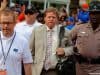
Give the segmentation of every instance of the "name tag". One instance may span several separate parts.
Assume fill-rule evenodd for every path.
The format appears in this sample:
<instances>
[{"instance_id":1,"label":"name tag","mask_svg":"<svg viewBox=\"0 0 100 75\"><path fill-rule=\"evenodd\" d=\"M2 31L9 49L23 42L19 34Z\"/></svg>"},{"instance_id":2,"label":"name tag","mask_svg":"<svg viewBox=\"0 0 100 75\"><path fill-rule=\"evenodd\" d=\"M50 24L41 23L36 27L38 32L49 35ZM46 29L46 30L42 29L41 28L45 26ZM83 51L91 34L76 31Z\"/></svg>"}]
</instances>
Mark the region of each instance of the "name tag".
<instances>
[{"instance_id":1,"label":"name tag","mask_svg":"<svg viewBox=\"0 0 100 75\"><path fill-rule=\"evenodd\" d=\"M6 66L2 64L0 66L0 75L7 75L7 73Z\"/></svg>"},{"instance_id":2,"label":"name tag","mask_svg":"<svg viewBox=\"0 0 100 75\"><path fill-rule=\"evenodd\" d=\"M0 70L0 75L7 75L7 71L5 70Z\"/></svg>"}]
</instances>

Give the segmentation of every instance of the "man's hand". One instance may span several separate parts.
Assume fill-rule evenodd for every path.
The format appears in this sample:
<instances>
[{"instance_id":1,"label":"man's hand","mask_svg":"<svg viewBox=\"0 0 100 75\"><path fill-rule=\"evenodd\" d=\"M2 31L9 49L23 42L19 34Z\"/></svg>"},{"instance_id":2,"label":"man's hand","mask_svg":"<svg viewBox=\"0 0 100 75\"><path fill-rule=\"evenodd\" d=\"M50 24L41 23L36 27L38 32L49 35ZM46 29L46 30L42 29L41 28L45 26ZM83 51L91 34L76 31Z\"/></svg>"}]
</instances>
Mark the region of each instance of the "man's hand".
<instances>
[{"instance_id":1,"label":"man's hand","mask_svg":"<svg viewBox=\"0 0 100 75\"><path fill-rule=\"evenodd\" d=\"M32 64L30 63L26 63L25 65L24 63L25 75L32 75Z\"/></svg>"},{"instance_id":2,"label":"man's hand","mask_svg":"<svg viewBox=\"0 0 100 75\"><path fill-rule=\"evenodd\" d=\"M65 54L64 49L62 48L57 48L56 53L58 56L64 56Z\"/></svg>"},{"instance_id":3,"label":"man's hand","mask_svg":"<svg viewBox=\"0 0 100 75\"><path fill-rule=\"evenodd\" d=\"M0 11L4 10L7 6L8 0L2 0L1 4Z\"/></svg>"}]
</instances>

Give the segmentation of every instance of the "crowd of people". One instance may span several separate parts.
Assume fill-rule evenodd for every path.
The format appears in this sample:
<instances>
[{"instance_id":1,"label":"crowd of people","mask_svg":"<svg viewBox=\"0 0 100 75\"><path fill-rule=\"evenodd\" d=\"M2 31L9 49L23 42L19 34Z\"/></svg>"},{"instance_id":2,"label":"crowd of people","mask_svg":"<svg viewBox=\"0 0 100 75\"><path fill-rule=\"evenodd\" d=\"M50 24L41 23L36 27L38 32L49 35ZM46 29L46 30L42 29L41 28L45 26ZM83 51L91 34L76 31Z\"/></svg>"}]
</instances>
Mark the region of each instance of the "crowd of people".
<instances>
[{"instance_id":1,"label":"crowd of people","mask_svg":"<svg viewBox=\"0 0 100 75\"><path fill-rule=\"evenodd\" d=\"M0 12L0 75L100 75L100 20L99 22L100 16L100 1L96 0L91 2L90 3L90 4L85 3L80 6L80 9L72 10L69 15L67 13L65 8L60 9L59 12L56 8L52 7L47 8L46 10L42 12L38 10L35 6L28 7L28 6L24 4L18 5L12 5L14 6L8 8L4 6L1 5Z\"/></svg>"}]
</instances>

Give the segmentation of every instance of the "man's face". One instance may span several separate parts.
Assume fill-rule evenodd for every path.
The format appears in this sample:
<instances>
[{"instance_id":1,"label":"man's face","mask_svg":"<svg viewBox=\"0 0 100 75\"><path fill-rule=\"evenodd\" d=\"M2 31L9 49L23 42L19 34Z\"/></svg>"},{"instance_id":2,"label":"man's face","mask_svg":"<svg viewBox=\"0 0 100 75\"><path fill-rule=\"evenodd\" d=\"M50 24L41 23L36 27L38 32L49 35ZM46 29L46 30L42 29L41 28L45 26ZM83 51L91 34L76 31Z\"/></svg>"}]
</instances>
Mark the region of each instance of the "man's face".
<instances>
[{"instance_id":1,"label":"man's face","mask_svg":"<svg viewBox=\"0 0 100 75\"><path fill-rule=\"evenodd\" d=\"M62 12L61 11L59 18L59 19L62 23L66 18L67 17L66 13Z\"/></svg>"},{"instance_id":2,"label":"man's face","mask_svg":"<svg viewBox=\"0 0 100 75\"><path fill-rule=\"evenodd\" d=\"M28 14L30 13L26 14L25 15L25 19L27 23L34 22L36 20L36 16L34 12L34 14Z\"/></svg>"},{"instance_id":3,"label":"man's face","mask_svg":"<svg viewBox=\"0 0 100 75\"><path fill-rule=\"evenodd\" d=\"M57 20L57 15L56 14L52 12L48 12L47 14L46 12L46 15L44 19L45 23L49 28L53 28L57 23L58 19Z\"/></svg>"},{"instance_id":4,"label":"man's face","mask_svg":"<svg viewBox=\"0 0 100 75\"><path fill-rule=\"evenodd\" d=\"M93 24L97 23L95 24L100 24L100 12L90 12L90 19L91 23L95 23Z\"/></svg>"},{"instance_id":5,"label":"man's face","mask_svg":"<svg viewBox=\"0 0 100 75\"><path fill-rule=\"evenodd\" d=\"M14 17L11 15L5 16L7 15L1 15L0 20L1 29L3 33L3 35L7 37L8 36L9 36L13 33L15 24Z\"/></svg>"}]
</instances>

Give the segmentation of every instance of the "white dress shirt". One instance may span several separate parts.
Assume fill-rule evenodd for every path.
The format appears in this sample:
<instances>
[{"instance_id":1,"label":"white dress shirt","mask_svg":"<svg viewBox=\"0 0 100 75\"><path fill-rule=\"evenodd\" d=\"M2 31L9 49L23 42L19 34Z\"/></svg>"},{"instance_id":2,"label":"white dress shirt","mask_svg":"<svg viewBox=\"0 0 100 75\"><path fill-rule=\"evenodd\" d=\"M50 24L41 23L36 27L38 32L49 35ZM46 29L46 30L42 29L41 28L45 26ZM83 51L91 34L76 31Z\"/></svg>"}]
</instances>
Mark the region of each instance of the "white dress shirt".
<instances>
[{"instance_id":1,"label":"white dress shirt","mask_svg":"<svg viewBox=\"0 0 100 75\"><path fill-rule=\"evenodd\" d=\"M17 23L15 27L15 31L20 33L22 35L28 40L29 40L32 32L34 28L36 28L42 25L42 24L36 21L31 25L27 24L26 21L22 21L24 22Z\"/></svg>"},{"instance_id":2,"label":"white dress shirt","mask_svg":"<svg viewBox=\"0 0 100 75\"><path fill-rule=\"evenodd\" d=\"M16 36L15 33L10 37L8 38L3 36L2 32L0 32L1 34L1 39L0 40L2 40L2 45L1 44L0 42L0 69L4 61L4 58L2 50L2 46L3 46L3 48L5 56L7 55L8 49L10 45L13 38L14 38L14 40L10 49L9 53L5 62L5 67L7 71L7 75L22 75L22 67L21 69L22 65L22 60L24 64L25 63L32 63L33 62L31 53L29 48L28 41L27 40L16 33ZM14 37L15 34L15 39Z\"/></svg>"},{"instance_id":3,"label":"white dress shirt","mask_svg":"<svg viewBox=\"0 0 100 75\"><path fill-rule=\"evenodd\" d=\"M56 48L57 50L59 40L58 39L58 32L59 34L58 26L55 26L52 30L52 43L51 54L49 58L51 59L49 60L51 64L50 68L49 69L55 68L55 67L57 63L56 52ZM47 35L49 30L50 30L47 26Z\"/></svg>"}]
</instances>

